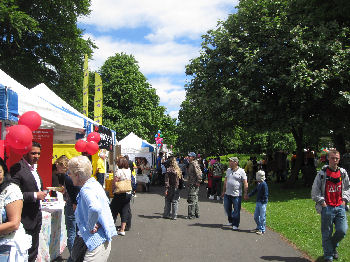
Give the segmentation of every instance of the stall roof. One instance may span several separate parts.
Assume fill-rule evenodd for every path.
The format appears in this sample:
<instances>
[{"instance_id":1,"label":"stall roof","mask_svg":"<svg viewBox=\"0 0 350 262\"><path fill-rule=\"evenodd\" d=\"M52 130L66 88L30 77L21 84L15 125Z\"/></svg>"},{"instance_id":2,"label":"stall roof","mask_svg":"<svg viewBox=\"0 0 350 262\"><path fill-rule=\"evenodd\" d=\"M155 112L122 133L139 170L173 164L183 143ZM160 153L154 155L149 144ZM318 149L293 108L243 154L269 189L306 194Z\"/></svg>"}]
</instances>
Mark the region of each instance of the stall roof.
<instances>
[{"instance_id":1,"label":"stall roof","mask_svg":"<svg viewBox=\"0 0 350 262\"><path fill-rule=\"evenodd\" d=\"M87 134L91 132L95 131L93 127L96 126L100 126L100 124L99 123L92 120L81 113L62 99L55 93L50 89L43 83L42 83L29 90L31 93L39 97L47 103L51 105L51 106L64 112L74 118L80 120L81 124L82 125L86 128L87 132ZM111 130L106 127L102 127L111 131L113 138L113 144L117 143L116 142L116 138L115 131Z\"/></svg>"},{"instance_id":2,"label":"stall roof","mask_svg":"<svg viewBox=\"0 0 350 262\"><path fill-rule=\"evenodd\" d=\"M123 147L125 149L142 150L142 148L148 148L150 153L154 151L154 147L145 140L142 139L132 132L130 134L123 139L119 141L120 146L121 145L123 151Z\"/></svg>"},{"instance_id":3,"label":"stall roof","mask_svg":"<svg viewBox=\"0 0 350 262\"><path fill-rule=\"evenodd\" d=\"M84 132L85 128L84 124L84 120L64 111L57 107L52 106L50 103L38 96L9 76L4 72L0 69L0 84L12 90L17 93L18 97L18 114L20 115L28 111L35 111L41 116L42 120L42 124L40 128L54 128L54 139L55 143L74 143L75 141L76 133Z\"/></svg>"}]
</instances>

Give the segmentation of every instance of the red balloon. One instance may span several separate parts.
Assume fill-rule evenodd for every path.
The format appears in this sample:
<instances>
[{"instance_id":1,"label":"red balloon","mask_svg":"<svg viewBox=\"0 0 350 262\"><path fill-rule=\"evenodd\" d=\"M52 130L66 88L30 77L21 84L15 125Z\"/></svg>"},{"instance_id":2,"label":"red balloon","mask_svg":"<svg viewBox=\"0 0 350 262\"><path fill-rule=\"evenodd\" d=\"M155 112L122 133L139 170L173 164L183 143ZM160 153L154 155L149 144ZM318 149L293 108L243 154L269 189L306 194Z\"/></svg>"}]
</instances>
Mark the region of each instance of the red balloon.
<instances>
[{"instance_id":1,"label":"red balloon","mask_svg":"<svg viewBox=\"0 0 350 262\"><path fill-rule=\"evenodd\" d=\"M98 143L100 140L100 134L97 132L94 132L90 133L87 137L87 141L90 142L92 141Z\"/></svg>"},{"instance_id":2,"label":"red balloon","mask_svg":"<svg viewBox=\"0 0 350 262\"><path fill-rule=\"evenodd\" d=\"M86 150L87 142L84 140L78 140L75 145L75 149L79 152L84 152Z\"/></svg>"},{"instance_id":3,"label":"red balloon","mask_svg":"<svg viewBox=\"0 0 350 262\"><path fill-rule=\"evenodd\" d=\"M31 146L33 138L32 132L27 126L23 125L14 125L16 126L12 126L7 129L6 142L10 147L17 149L24 149L29 147L27 146Z\"/></svg>"},{"instance_id":4,"label":"red balloon","mask_svg":"<svg viewBox=\"0 0 350 262\"><path fill-rule=\"evenodd\" d=\"M31 129L33 131L37 130L40 127L41 123L41 117L37 112L33 111L27 111L21 116L20 117L18 123L20 125L24 125Z\"/></svg>"},{"instance_id":5,"label":"red balloon","mask_svg":"<svg viewBox=\"0 0 350 262\"><path fill-rule=\"evenodd\" d=\"M93 155L97 153L99 149L99 147L97 143L93 141L91 141L87 143L86 148L86 152L91 155Z\"/></svg>"},{"instance_id":6,"label":"red balloon","mask_svg":"<svg viewBox=\"0 0 350 262\"><path fill-rule=\"evenodd\" d=\"M24 155L30 152L32 148L32 144L30 144L30 145L26 147L23 149L18 149L12 148L11 150L17 154L20 155Z\"/></svg>"}]
</instances>

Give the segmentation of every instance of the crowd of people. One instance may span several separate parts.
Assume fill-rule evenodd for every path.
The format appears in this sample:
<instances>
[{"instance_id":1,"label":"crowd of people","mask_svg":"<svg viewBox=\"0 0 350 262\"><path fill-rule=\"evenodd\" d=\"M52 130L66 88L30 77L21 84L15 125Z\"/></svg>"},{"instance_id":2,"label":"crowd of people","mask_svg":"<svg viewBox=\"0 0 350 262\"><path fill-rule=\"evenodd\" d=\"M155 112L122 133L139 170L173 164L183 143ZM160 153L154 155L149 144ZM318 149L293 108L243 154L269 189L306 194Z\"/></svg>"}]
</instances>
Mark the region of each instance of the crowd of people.
<instances>
[{"instance_id":1,"label":"crowd of people","mask_svg":"<svg viewBox=\"0 0 350 262\"><path fill-rule=\"evenodd\" d=\"M155 179L151 173L151 167L146 158L139 158L135 163L126 156L120 156L116 159L117 167L113 177L113 197L111 201L102 184L104 176L98 175L96 180L93 176L91 160L86 156L81 155L70 159L63 155L56 160L53 171L53 183L63 187L65 206L64 210L67 233L67 244L70 255L69 261L107 261L111 248L112 238L117 235L124 236L131 227L132 212L130 202L135 195L137 180L134 178L138 175L149 178L149 184ZM199 201L198 197L200 186L207 179L207 197L211 200L223 200L224 208L228 222L223 226L229 226L235 231L239 230L242 198L247 200L256 194L256 205L254 216L256 228L251 231L263 236L266 230L266 208L268 203L269 191L266 181L266 165L252 157L243 168L239 166L239 157L228 157L228 167L221 163L220 157L206 161L192 151L185 157L170 156L166 159L161 151L156 162L156 178L159 184L164 187L164 207L163 218L177 220L180 192L186 179L187 199L187 219L196 219L200 217ZM36 166L41 153L41 145L33 141L31 150L8 170L5 162L0 157L0 251L1 261L35 261L38 253L39 240L42 218L40 201L44 200L48 193L44 188ZM338 244L344 237L348 228L345 210L345 205L350 199L350 185L347 171L339 167L340 155L337 150L330 150L327 157L329 164L324 166L313 179L311 196L316 203L316 209L321 215L322 244L325 261L332 261L340 256L337 251ZM99 165L96 174L104 174L103 166ZM282 180L284 170L275 176ZM254 189L248 192L248 184L254 185ZM116 226L118 215L120 219L120 226ZM100 155L101 160L106 155ZM333 234L333 225L336 226Z\"/></svg>"}]
</instances>

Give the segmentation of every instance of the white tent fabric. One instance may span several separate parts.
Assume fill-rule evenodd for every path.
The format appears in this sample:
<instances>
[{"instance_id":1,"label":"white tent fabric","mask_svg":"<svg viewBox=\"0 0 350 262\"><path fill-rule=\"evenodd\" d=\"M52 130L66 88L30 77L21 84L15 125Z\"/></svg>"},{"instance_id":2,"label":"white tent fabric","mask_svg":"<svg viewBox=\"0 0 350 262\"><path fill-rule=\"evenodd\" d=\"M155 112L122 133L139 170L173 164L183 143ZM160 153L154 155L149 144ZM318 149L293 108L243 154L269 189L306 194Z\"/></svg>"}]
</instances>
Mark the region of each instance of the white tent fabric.
<instances>
[{"instance_id":1,"label":"white tent fabric","mask_svg":"<svg viewBox=\"0 0 350 262\"><path fill-rule=\"evenodd\" d=\"M121 154L124 155L128 155L130 160L134 161L136 156L137 157L145 157L150 165L152 166L153 164L153 152L150 152L150 148L148 147L142 147L143 144L149 144L147 141L142 139L132 132L130 134L123 139L118 142L120 143L118 143L121 147Z\"/></svg>"},{"instance_id":2,"label":"white tent fabric","mask_svg":"<svg viewBox=\"0 0 350 262\"><path fill-rule=\"evenodd\" d=\"M29 90L31 94L33 94L38 97L39 97L52 107L53 107L63 112L64 117L70 117L74 119L75 123L82 127L83 128L87 126L87 123L99 126L99 123L96 122L85 116L67 103L51 90L44 84L42 83Z\"/></svg>"},{"instance_id":3,"label":"white tent fabric","mask_svg":"<svg viewBox=\"0 0 350 262\"><path fill-rule=\"evenodd\" d=\"M40 128L54 129L54 143L75 143L75 135L84 131L84 118L79 117L76 115L69 112L61 107L55 105L44 98L43 95L41 97L37 96L36 92L32 92L28 89L9 76L0 69L0 83L16 92L18 95L18 111L20 115L28 111L35 111L42 117L42 124ZM89 122L93 122L91 119Z\"/></svg>"}]
</instances>

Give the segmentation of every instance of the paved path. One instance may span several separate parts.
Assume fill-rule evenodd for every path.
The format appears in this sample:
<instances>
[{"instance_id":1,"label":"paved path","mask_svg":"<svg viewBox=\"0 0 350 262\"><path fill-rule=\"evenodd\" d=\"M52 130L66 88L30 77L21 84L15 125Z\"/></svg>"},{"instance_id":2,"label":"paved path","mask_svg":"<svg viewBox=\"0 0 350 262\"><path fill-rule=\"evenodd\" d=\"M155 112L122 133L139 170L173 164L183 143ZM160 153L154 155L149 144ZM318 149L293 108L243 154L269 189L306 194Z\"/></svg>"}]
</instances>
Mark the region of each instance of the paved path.
<instances>
[{"instance_id":1,"label":"paved path","mask_svg":"<svg viewBox=\"0 0 350 262\"><path fill-rule=\"evenodd\" d=\"M200 218L192 220L184 219L187 213L186 190L182 190L180 202L178 219L175 221L161 218L164 205L164 198L161 194L163 190L159 187L152 187L150 192L137 194L132 207L133 216L132 227L130 231L126 232L126 236L119 236L114 238L112 244L112 250L108 261L129 262L140 262L144 261L161 262L187 262L191 261L212 262L242 261L246 262L267 261L302 262L310 261L285 241L276 233L269 230L262 237L249 231L255 227L255 223L251 214L242 210L240 231L232 231L230 227L222 227L227 221L224 212L222 202L209 200L205 196L205 187L202 185L200 193Z\"/></svg>"}]
</instances>

